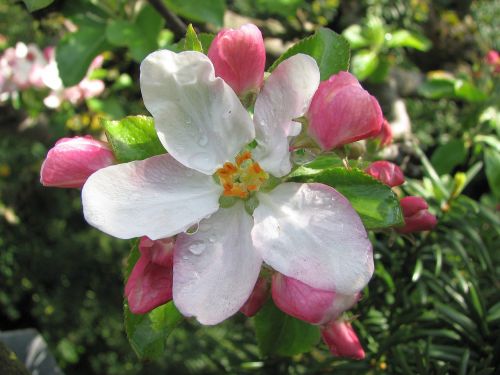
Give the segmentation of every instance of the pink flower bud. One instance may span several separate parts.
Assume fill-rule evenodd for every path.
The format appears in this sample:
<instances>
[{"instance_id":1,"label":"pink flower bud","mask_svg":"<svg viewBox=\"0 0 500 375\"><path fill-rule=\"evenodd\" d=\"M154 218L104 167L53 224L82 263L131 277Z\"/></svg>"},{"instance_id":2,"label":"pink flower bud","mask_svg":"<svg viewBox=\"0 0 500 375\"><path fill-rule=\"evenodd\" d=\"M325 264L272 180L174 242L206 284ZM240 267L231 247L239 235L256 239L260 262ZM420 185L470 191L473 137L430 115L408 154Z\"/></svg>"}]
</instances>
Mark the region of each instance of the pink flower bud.
<instances>
[{"instance_id":1,"label":"pink flower bud","mask_svg":"<svg viewBox=\"0 0 500 375\"><path fill-rule=\"evenodd\" d=\"M371 163L369 167L364 171L376 179L387 185L391 187L399 186L405 182L405 178L403 173L399 167L395 164L387 161L378 161Z\"/></svg>"},{"instance_id":2,"label":"pink flower bud","mask_svg":"<svg viewBox=\"0 0 500 375\"><path fill-rule=\"evenodd\" d=\"M107 143L96 140L89 136L84 137L64 138L60 139L48 153L46 158L41 167L40 178L41 183L45 186L68 188L78 188L83 186L89 176L96 171L102 168L112 165L115 161L114 155Z\"/></svg>"},{"instance_id":3,"label":"pink flower bud","mask_svg":"<svg viewBox=\"0 0 500 375\"><path fill-rule=\"evenodd\" d=\"M434 228L437 224L437 218L428 211L428 206L426 202L423 198L416 196L409 196L401 199L400 203L403 213L405 223L404 227L396 228L399 233L407 233L430 230Z\"/></svg>"},{"instance_id":4,"label":"pink flower bud","mask_svg":"<svg viewBox=\"0 0 500 375\"><path fill-rule=\"evenodd\" d=\"M125 288L125 295L128 301L130 311L135 314L144 314L172 299L173 267L173 256L174 238L169 238L155 241L151 240L147 237L142 237L139 244L139 248L141 255L134 267L127 281Z\"/></svg>"},{"instance_id":5,"label":"pink flower bud","mask_svg":"<svg viewBox=\"0 0 500 375\"><path fill-rule=\"evenodd\" d=\"M208 56L215 68L215 75L222 78L225 82L231 86L238 96L243 96L250 91L259 89L263 81L266 55L262 35L259 29L253 24L247 24L237 29L225 29L219 32L213 41L208 52Z\"/></svg>"},{"instance_id":6,"label":"pink flower bud","mask_svg":"<svg viewBox=\"0 0 500 375\"><path fill-rule=\"evenodd\" d=\"M362 88L360 84L354 76L347 72L340 72L320 84L311 102L307 115L309 122L309 133L325 151L363 139L368 138L380 133L383 119L382 112L377 100Z\"/></svg>"},{"instance_id":7,"label":"pink flower bud","mask_svg":"<svg viewBox=\"0 0 500 375\"><path fill-rule=\"evenodd\" d=\"M486 58L486 60L487 64L488 64L494 68L494 72L496 73L500 73L500 55L497 51L493 50L491 50L487 53Z\"/></svg>"},{"instance_id":8,"label":"pink flower bud","mask_svg":"<svg viewBox=\"0 0 500 375\"><path fill-rule=\"evenodd\" d=\"M289 315L307 322L314 324L322 324L338 317L345 311L352 307L359 300L359 295L349 296L330 291L315 289L300 281L286 276L279 273L274 273L272 283L272 296L276 306Z\"/></svg>"},{"instance_id":9,"label":"pink flower bud","mask_svg":"<svg viewBox=\"0 0 500 375\"><path fill-rule=\"evenodd\" d=\"M259 277L253 290L250 296L243 306L238 310L248 317L254 316L262 307L266 301L269 296L269 283L267 279L262 277Z\"/></svg>"},{"instance_id":10,"label":"pink flower bud","mask_svg":"<svg viewBox=\"0 0 500 375\"><path fill-rule=\"evenodd\" d=\"M393 139L393 135L391 126L388 121L384 118L382 124L381 131L374 138L379 140L379 143L380 147L385 147L392 143Z\"/></svg>"},{"instance_id":11,"label":"pink flower bud","mask_svg":"<svg viewBox=\"0 0 500 375\"><path fill-rule=\"evenodd\" d=\"M349 322L338 319L330 322L325 326L321 330L323 340L327 345L334 356L343 357L347 357L355 359L362 359L365 357L365 353L354 330Z\"/></svg>"}]
</instances>

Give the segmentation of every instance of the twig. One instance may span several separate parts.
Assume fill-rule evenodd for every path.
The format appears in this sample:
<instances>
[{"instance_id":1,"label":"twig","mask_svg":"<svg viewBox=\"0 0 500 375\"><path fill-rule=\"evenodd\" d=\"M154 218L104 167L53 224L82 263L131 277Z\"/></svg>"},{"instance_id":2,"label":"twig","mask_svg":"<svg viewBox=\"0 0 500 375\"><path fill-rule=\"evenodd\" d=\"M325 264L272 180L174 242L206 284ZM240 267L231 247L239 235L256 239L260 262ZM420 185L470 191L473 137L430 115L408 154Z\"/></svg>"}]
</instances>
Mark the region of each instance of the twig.
<instances>
[{"instance_id":1,"label":"twig","mask_svg":"<svg viewBox=\"0 0 500 375\"><path fill-rule=\"evenodd\" d=\"M161 0L147 0L160 14L164 18L172 32L173 32L176 40L180 39L184 37L187 29L187 27L181 19L167 8Z\"/></svg>"}]
</instances>

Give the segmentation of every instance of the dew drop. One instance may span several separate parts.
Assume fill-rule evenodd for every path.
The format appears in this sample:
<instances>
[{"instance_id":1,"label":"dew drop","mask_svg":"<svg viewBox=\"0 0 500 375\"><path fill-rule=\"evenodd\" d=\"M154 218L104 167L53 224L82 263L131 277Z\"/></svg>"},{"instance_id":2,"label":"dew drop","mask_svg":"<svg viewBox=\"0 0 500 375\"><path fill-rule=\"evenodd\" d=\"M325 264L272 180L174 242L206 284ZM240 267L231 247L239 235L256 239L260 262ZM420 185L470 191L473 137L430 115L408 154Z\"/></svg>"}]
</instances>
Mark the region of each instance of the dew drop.
<instances>
[{"instance_id":1,"label":"dew drop","mask_svg":"<svg viewBox=\"0 0 500 375\"><path fill-rule=\"evenodd\" d=\"M230 109L229 109L225 111L224 112L222 116L224 119L228 119L231 115L232 114L232 110Z\"/></svg>"},{"instance_id":2,"label":"dew drop","mask_svg":"<svg viewBox=\"0 0 500 375\"><path fill-rule=\"evenodd\" d=\"M193 225L186 230L185 233L189 235L193 235L197 233L199 229L199 224L197 223Z\"/></svg>"},{"instance_id":3,"label":"dew drop","mask_svg":"<svg viewBox=\"0 0 500 375\"><path fill-rule=\"evenodd\" d=\"M208 143L208 139L207 135L202 133L199 138L198 141L198 145L201 146L206 146Z\"/></svg>"},{"instance_id":4,"label":"dew drop","mask_svg":"<svg viewBox=\"0 0 500 375\"><path fill-rule=\"evenodd\" d=\"M189 245L188 249L191 253L195 255L199 255L205 250L206 246L204 242L202 241L194 241L193 243Z\"/></svg>"},{"instance_id":5,"label":"dew drop","mask_svg":"<svg viewBox=\"0 0 500 375\"><path fill-rule=\"evenodd\" d=\"M303 165L312 161L316 158L316 154L310 150L308 149L301 149L293 152L292 157L293 162L298 165Z\"/></svg>"}]
</instances>

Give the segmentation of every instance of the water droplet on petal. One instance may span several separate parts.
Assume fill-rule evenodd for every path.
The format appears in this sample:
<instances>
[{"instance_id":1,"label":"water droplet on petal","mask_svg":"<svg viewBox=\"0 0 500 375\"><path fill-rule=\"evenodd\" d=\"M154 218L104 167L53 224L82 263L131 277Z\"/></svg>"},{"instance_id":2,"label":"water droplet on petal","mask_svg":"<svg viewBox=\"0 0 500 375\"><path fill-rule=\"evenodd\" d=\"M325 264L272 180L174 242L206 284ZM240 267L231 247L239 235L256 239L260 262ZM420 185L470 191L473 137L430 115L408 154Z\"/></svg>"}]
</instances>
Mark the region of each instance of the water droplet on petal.
<instances>
[{"instance_id":1,"label":"water droplet on petal","mask_svg":"<svg viewBox=\"0 0 500 375\"><path fill-rule=\"evenodd\" d=\"M186 230L185 233L189 235L192 235L198 232L199 228L199 223L197 223L193 225Z\"/></svg>"},{"instance_id":2,"label":"water droplet on petal","mask_svg":"<svg viewBox=\"0 0 500 375\"><path fill-rule=\"evenodd\" d=\"M308 149L301 149L293 152L292 157L293 162L298 165L303 165L312 161L316 158L316 154L310 150Z\"/></svg>"},{"instance_id":3,"label":"water droplet on petal","mask_svg":"<svg viewBox=\"0 0 500 375\"><path fill-rule=\"evenodd\" d=\"M198 141L198 145L201 146L206 146L208 143L208 138L206 134L202 133L199 138Z\"/></svg>"},{"instance_id":4,"label":"water droplet on petal","mask_svg":"<svg viewBox=\"0 0 500 375\"><path fill-rule=\"evenodd\" d=\"M205 250L206 246L207 245L203 242L205 241L194 241L188 246L188 250L193 254L195 255L199 255Z\"/></svg>"}]
</instances>

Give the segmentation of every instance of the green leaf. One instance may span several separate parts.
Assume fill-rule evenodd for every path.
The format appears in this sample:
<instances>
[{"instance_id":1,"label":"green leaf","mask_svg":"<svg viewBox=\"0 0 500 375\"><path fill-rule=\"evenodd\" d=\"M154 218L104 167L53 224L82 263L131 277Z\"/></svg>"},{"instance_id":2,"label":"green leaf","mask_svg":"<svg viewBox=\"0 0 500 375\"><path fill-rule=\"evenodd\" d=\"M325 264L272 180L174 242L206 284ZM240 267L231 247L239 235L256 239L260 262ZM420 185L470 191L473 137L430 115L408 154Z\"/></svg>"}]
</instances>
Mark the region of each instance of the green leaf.
<instances>
[{"instance_id":1,"label":"green leaf","mask_svg":"<svg viewBox=\"0 0 500 375\"><path fill-rule=\"evenodd\" d=\"M309 324L285 314L278 309L270 299L266 304L253 319L254 321L257 339L260 351L263 355L268 356L274 354L286 356L290 356L306 352L310 350L312 346L316 345L320 338L320 332L318 327Z\"/></svg>"},{"instance_id":2,"label":"green leaf","mask_svg":"<svg viewBox=\"0 0 500 375\"><path fill-rule=\"evenodd\" d=\"M161 357L165 350L166 340L177 324L182 320L182 316L176 309L172 301L166 304L157 308L146 314L137 315L131 313L127 305L125 303L125 327L130 344L140 359L156 359Z\"/></svg>"},{"instance_id":3,"label":"green leaf","mask_svg":"<svg viewBox=\"0 0 500 375\"><path fill-rule=\"evenodd\" d=\"M361 26L357 24L353 24L344 30L342 34L348 41L352 49L356 49L369 46L369 42L363 35Z\"/></svg>"},{"instance_id":4,"label":"green leaf","mask_svg":"<svg viewBox=\"0 0 500 375\"><path fill-rule=\"evenodd\" d=\"M485 170L487 178L490 188L497 199L500 199L500 153L496 151L491 149L487 149L484 154L485 162Z\"/></svg>"},{"instance_id":5,"label":"green leaf","mask_svg":"<svg viewBox=\"0 0 500 375\"><path fill-rule=\"evenodd\" d=\"M23 0L28 10L28 11L32 12L46 7L53 3L54 0Z\"/></svg>"},{"instance_id":6,"label":"green leaf","mask_svg":"<svg viewBox=\"0 0 500 375\"><path fill-rule=\"evenodd\" d=\"M164 354L167 338L183 318L172 302L166 304L158 307L146 314L142 314L138 315L131 312L126 302L124 304L124 312L125 328L129 342L140 359L155 359L159 358ZM138 245L139 241L135 240L130 254L127 261L127 266L125 270L125 280L128 278L135 264L140 256Z\"/></svg>"},{"instance_id":7,"label":"green leaf","mask_svg":"<svg viewBox=\"0 0 500 375\"><path fill-rule=\"evenodd\" d=\"M200 33L199 35L198 33L198 38L201 43L204 52L205 50L207 53L209 49L214 38L215 38L215 34L209 33Z\"/></svg>"},{"instance_id":8,"label":"green leaf","mask_svg":"<svg viewBox=\"0 0 500 375\"><path fill-rule=\"evenodd\" d=\"M375 72L379 63L379 59L377 53L374 51L364 49L366 50L361 50L354 55L352 59L352 72L359 80L363 80Z\"/></svg>"},{"instance_id":9,"label":"green leaf","mask_svg":"<svg viewBox=\"0 0 500 375\"><path fill-rule=\"evenodd\" d=\"M259 13L272 14L280 15L284 17L292 17L296 14L297 10L302 4L304 0L257 0L254 4L258 10Z\"/></svg>"},{"instance_id":10,"label":"green leaf","mask_svg":"<svg viewBox=\"0 0 500 375\"><path fill-rule=\"evenodd\" d=\"M108 41L112 44L118 46L123 46L128 47L131 55L133 59L140 62L150 53L158 49L158 39L164 23L163 19L153 7L146 5L141 10L134 22L119 19L109 21L106 30L106 36Z\"/></svg>"},{"instance_id":11,"label":"green leaf","mask_svg":"<svg viewBox=\"0 0 500 375\"><path fill-rule=\"evenodd\" d=\"M164 355L167 338L183 318L176 308L172 301L168 303L158 307L146 314L137 315L130 312L127 304L124 305L125 327L130 344L140 359L156 359L160 358Z\"/></svg>"},{"instance_id":12,"label":"green leaf","mask_svg":"<svg viewBox=\"0 0 500 375\"><path fill-rule=\"evenodd\" d=\"M349 170L341 167L334 166L321 169L310 168L308 163L298 168L290 174L289 180L297 182L316 182L325 184L334 188L348 199L356 211L360 216L364 224L367 229L373 229L389 227L403 224L403 219L401 209L397 197L389 187L381 183L359 169L354 168Z\"/></svg>"},{"instance_id":13,"label":"green leaf","mask_svg":"<svg viewBox=\"0 0 500 375\"><path fill-rule=\"evenodd\" d=\"M191 23L188 27L187 30L186 35L184 43L184 50L189 51L195 51L204 53L203 52L203 48L201 43Z\"/></svg>"},{"instance_id":14,"label":"green leaf","mask_svg":"<svg viewBox=\"0 0 500 375\"><path fill-rule=\"evenodd\" d=\"M431 158L431 162L434 168L439 175L448 174L457 166L465 162L467 155L467 151L463 141L458 139L450 141L447 143L438 147L433 153Z\"/></svg>"},{"instance_id":15,"label":"green leaf","mask_svg":"<svg viewBox=\"0 0 500 375\"><path fill-rule=\"evenodd\" d=\"M106 135L116 157L119 162L127 162L137 160L142 160L157 155L165 153L166 151L158 138L154 125L153 118L145 116L130 116L118 121L102 120Z\"/></svg>"},{"instance_id":16,"label":"green leaf","mask_svg":"<svg viewBox=\"0 0 500 375\"><path fill-rule=\"evenodd\" d=\"M136 61L140 62L150 53L158 49L158 42L159 36L164 25L164 20L158 12L150 5L146 5L141 10L136 19L134 24L137 31L137 38L132 41L129 47L131 55Z\"/></svg>"},{"instance_id":17,"label":"green leaf","mask_svg":"<svg viewBox=\"0 0 500 375\"><path fill-rule=\"evenodd\" d=\"M449 98L453 98L455 94L454 82L446 79L432 79L434 80L429 80L420 85L418 90L420 94L426 98L431 99Z\"/></svg>"},{"instance_id":18,"label":"green leaf","mask_svg":"<svg viewBox=\"0 0 500 375\"><path fill-rule=\"evenodd\" d=\"M81 26L78 31L66 35L59 43L56 49L56 59L60 76L65 86L68 87L78 84L84 78L91 63L94 58L109 47L106 38L106 27L104 23L96 22L89 23L85 26Z\"/></svg>"},{"instance_id":19,"label":"green leaf","mask_svg":"<svg viewBox=\"0 0 500 375\"><path fill-rule=\"evenodd\" d=\"M369 44L377 49L381 47L384 42L386 32L384 23L382 19L374 16L370 16L366 22L366 26L363 31L363 34L369 42Z\"/></svg>"},{"instance_id":20,"label":"green leaf","mask_svg":"<svg viewBox=\"0 0 500 375\"><path fill-rule=\"evenodd\" d=\"M406 30L398 30L390 34L387 44L390 48L397 47L407 47L419 50L420 51L425 51L429 50L432 44L427 38L420 34Z\"/></svg>"},{"instance_id":21,"label":"green leaf","mask_svg":"<svg viewBox=\"0 0 500 375\"><path fill-rule=\"evenodd\" d=\"M130 41L136 38L136 30L134 24L130 23L129 21L117 19L118 20L113 20L107 25L106 32L106 36L108 41L112 44L118 46L127 46Z\"/></svg>"},{"instance_id":22,"label":"green leaf","mask_svg":"<svg viewBox=\"0 0 500 375\"><path fill-rule=\"evenodd\" d=\"M289 49L274 62L269 71L273 70L284 60L296 54L301 53L307 54L313 57L318 64L320 71L322 81L327 79L332 75L341 71L347 71L349 67L350 52L348 41L342 36L326 28L319 28L313 36L303 39Z\"/></svg>"},{"instance_id":23,"label":"green leaf","mask_svg":"<svg viewBox=\"0 0 500 375\"><path fill-rule=\"evenodd\" d=\"M390 71L392 64L391 60L386 56L381 56L379 59L376 69L370 74L369 79L371 83L383 83L386 79Z\"/></svg>"},{"instance_id":24,"label":"green leaf","mask_svg":"<svg viewBox=\"0 0 500 375\"><path fill-rule=\"evenodd\" d=\"M454 86L454 90L455 94L458 98L466 100L470 102L478 102L487 99L488 95L479 89L470 82L465 81L460 79L456 79Z\"/></svg>"},{"instance_id":25,"label":"green leaf","mask_svg":"<svg viewBox=\"0 0 500 375\"><path fill-rule=\"evenodd\" d=\"M217 26L223 26L223 19L226 6L226 0L212 0L208 1L204 0L163 0L167 8L185 18L195 21L205 23L203 22L211 23Z\"/></svg>"}]
</instances>

